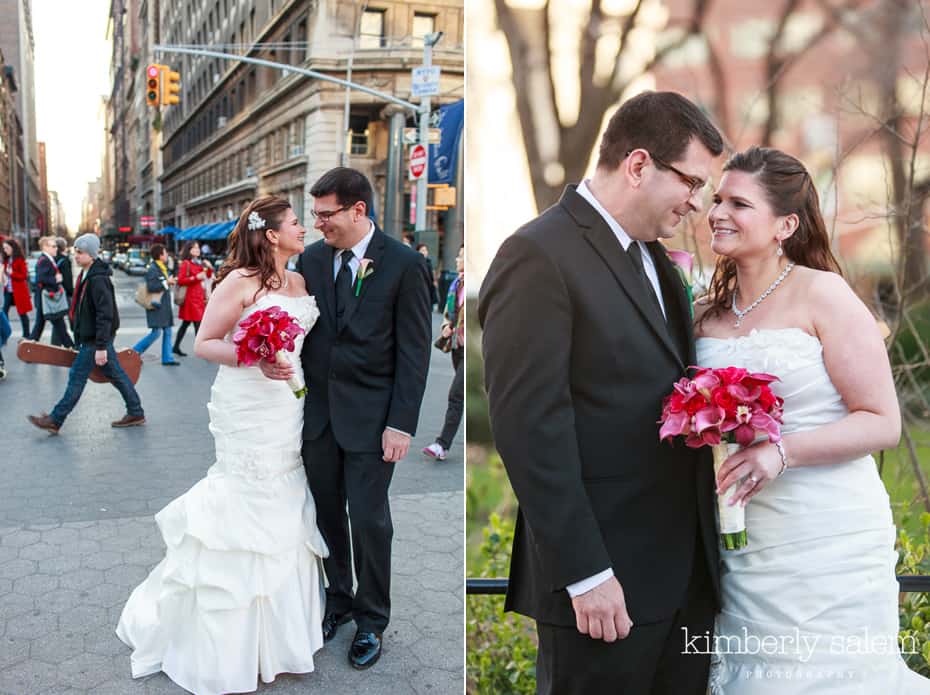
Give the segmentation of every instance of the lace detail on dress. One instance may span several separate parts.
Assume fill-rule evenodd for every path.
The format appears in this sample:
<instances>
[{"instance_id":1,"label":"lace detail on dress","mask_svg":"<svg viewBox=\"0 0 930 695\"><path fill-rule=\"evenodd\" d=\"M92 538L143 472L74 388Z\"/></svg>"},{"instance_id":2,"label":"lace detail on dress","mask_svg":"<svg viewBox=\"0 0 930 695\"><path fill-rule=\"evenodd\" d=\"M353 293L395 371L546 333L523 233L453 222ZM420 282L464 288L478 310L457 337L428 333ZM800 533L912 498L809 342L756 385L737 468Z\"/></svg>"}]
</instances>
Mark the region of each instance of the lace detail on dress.
<instances>
[{"instance_id":1,"label":"lace detail on dress","mask_svg":"<svg viewBox=\"0 0 930 695\"><path fill-rule=\"evenodd\" d=\"M724 673L726 667L723 655L713 651L711 655L709 679L708 682L708 689L709 695L724 695L723 685Z\"/></svg>"},{"instance_id":2,"label":"lace detail on dress","mask_svg":"<svg viewBox=\"0 0 930 695\"><path fill-rule=\"evenodd\" d=\"M217 463L221 465L223 472L242 477L252 482L266 481L288 473L302 466L299 453L292 450L284 450L278 451L254 448L245 448L237 447L231 451L223 451L217 448Z\"/></svg>"}]
</instances>

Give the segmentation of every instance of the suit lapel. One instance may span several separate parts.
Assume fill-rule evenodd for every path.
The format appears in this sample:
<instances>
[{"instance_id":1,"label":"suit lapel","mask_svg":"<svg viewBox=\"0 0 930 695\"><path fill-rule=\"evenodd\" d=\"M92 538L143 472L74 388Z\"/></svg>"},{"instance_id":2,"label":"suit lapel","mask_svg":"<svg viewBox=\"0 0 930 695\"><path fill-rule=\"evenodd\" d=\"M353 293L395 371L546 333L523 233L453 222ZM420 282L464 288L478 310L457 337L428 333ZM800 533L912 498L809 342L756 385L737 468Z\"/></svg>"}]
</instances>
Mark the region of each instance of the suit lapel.
<instances>
[{"instance_id":1,"label":"suit lapel","mask_svg":"<svg viewBox=\"0 0 930 695\"><path fill-rule=\"evenodd\" d=\"M568 187L560 202L578 223L586 239L606 264L656 337L666 348L680 365L684 368L680 353L673 343L664 320L654 300L650 298L644 285L629 256L623 249L620 243L607 224L590 204L574 191L574 187Z\"/></svg>"},{"instance_id":2,"label":"suit lapel","mask_svg":"<svg viewBox=\"0 0 930 695\"><path fill-rule=\"evenodd\" d=\"M343 322L339 329L341 331L349 324L367 292L369 286L380 268L385 246L385 236L375 224L375 230L364 257L371 260L369 266L371 274L362 283L357 297L355 291L358 286L358 271L352 287L352 299L346 309Z\"/></svg>"},{"instance_id":3,"label":"suit lapel","mask_svg":"<svg viewBox=\"0 0 930 695\"><path fill-rule=\"evenodd\" d=\"M313 262L309 272L317 275L320 279L320 285L323 303L334 329L336 325L335 304L335 294L333 268L333 248L322 244L317 253L312 256Z\"/></svg>"},{"instance_id":4,"label":"suit lapel","mask_svg":"<svg viewBox=\"0 0 930 695\"><path fill-rule=\"evenodd\" d=\"M660 277L662 285L670 290L665 296L667 304L673 301L676 303L680 323L678 332L684 339L682 346L682 356L689 365L695 364L693 329L691 318L691 310L681 278L664 247L659 241L648 243Z\"/></svg>"}]
</instances>

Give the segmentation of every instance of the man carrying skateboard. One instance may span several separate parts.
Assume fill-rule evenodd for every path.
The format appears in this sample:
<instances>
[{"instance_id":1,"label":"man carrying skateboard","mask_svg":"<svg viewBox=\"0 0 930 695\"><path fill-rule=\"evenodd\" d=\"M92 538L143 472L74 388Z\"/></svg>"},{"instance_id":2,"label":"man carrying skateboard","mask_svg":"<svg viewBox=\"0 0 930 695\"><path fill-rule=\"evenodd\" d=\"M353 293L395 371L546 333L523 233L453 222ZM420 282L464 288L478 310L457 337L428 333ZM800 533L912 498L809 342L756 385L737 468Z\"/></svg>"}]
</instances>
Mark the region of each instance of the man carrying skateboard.
<instances>
[{"instance_id":1,"label":"man carrying skateboard","mask_svg":"<svg viewBox=\"0 0 930 695\"><path fill-rule=\"evenodd\" d=\"M70 369L68 384L64 394L50 414L30 415L27 419L38 428L57 434L64 421L76 405L95 365L99 366L124 399L127 412L121 419L111 423L111 427L128 427L145 424L145 418L140 399L131 381L119 363L112 343L119 327L119 319L109 265L97 258L100 244L97 235L88 233L78 237L74 244L74 259L81 268L69 310L79 351Z\"/></svg>"}]
</instances>

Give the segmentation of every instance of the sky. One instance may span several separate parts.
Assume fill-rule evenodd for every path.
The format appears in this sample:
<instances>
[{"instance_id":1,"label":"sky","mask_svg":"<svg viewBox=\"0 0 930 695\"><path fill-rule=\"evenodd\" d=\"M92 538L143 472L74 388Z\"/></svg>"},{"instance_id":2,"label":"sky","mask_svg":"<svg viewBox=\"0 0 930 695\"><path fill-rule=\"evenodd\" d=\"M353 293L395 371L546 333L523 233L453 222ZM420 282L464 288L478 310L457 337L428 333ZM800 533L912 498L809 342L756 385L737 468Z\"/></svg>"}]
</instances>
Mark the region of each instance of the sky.
<instances>
[{"instance_id":1,"label":"sky","mask_svg":"<svg viewBox=\"0 0 930 695\"><path fill-rule=\"evenodd\" d=\"M101 97L109 94L111 87L109 72L111 45L106 33L110 0L32 0L32 15L35 44L35 98L37 140L46 143L49 190L57 191L65 211L67 227L75 234L80 223L81 205L87 189L87 183L100 177L104 140L104 126Z\"/></svg>"}]
</instances>

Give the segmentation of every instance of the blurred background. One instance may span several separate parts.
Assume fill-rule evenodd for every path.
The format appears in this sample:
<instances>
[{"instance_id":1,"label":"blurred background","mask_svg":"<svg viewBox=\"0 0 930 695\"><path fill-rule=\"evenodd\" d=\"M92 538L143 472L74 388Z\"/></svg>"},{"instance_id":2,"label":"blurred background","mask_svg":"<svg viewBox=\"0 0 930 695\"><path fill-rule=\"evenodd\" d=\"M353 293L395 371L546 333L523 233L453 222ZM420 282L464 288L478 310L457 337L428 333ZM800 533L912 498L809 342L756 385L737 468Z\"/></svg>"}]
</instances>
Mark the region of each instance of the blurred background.
<instances>
[{"instance_id":1,"label":"blurred background","mask_svg":"<svg viewBox=\"0 0 930 695\"><path fill-rule=\"evenodd\" d=\"M502 239L557 200L565 186L590 175L602 128L622 101L645 89L677 90L699 104L722 129L729 153L756 144L778 147L802 159L817 184L828 230L847 279L883 325L906 426L898 449L875 453L901 532L899 573L930 573L925 565L930 517L930 239L928 232L930 174L930 0L774 0L767 3L732 0L470 0L467 15L468 133L465 168L472 199L466 211L470 302L467 363L467 574L471 577L506 577L516 503L490 436L475 303L482 278ZM528 621L502 615L502 598L472 595L468 599L468 692L534 692L535 637ZM708 279L714 262L705 214L714 183L706 189L705 213L693 216L668 246L694 252L700 267L697 285ZM902 602L902 629L919 632L922 645L930 641L926 595L908 595ZM908 656L911 667L929 674L930 643L924 653Z\"/></svg>"}]
</instances>

